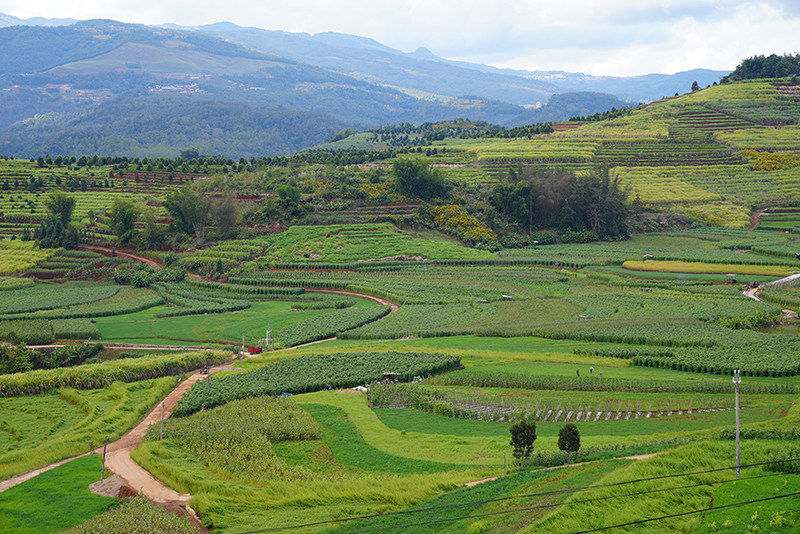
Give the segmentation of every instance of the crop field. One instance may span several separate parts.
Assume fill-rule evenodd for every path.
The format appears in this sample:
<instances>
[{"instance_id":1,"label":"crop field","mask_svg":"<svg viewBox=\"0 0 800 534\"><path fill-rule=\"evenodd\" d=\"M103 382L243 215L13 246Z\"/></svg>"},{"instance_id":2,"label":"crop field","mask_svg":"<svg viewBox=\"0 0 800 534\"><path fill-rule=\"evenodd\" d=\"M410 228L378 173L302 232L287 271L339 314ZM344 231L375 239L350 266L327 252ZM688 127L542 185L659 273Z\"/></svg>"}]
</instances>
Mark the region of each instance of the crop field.
<instances>
[{"instance_id":1,"label":"crop field","mask_svg":"<svg viewBox=\"0 0 800 534\"><path fill-rule=\"evenodd\" d=\"M4 452L0 455L0 475L4 479L16 474L77 454L89 451L91 443L95 448L102 443L106 432L112 440L120 436L158 400L175 386L175 378L166 378L124 384L117 382L102 389L80 391L68 387L35 395L8 397L0 397L3 414L2 430L0 434L0 443Z\"/></svg>"},{"instance_id":2,"label":"crop field","mask_svg":"<svg viewBox=\"0 0 800 534\"><path fill-rule=\"evenodd\" d=\"M131 457L172 489L191 494L190 505L213 533L228 534L283 529L288 532L335 533L402 530L422 533L549 532L564 533L618 529L623 522L646 521L628 529L644 532L796 532L800 526L797 505L800 422L800 340L793 312L800 311L800 285L784 278L800 271L800 210L792 204L800 193L800 170L796 104L770 82L721 85L649 104L621 117L513 139L447 139L431 143L429 160L455 188L454 202L479 218L492 188L523 168L523 180L541 171L571 170L580 173L604 163L620 180L639 213L658 216L658 230L617 241L543 245L492 252L470 248L420 223L426 210L389 194L390 161L355 170L323 165L252 168L223 160L207 169L188 161L168 169L158 162L116 161L107 165L0 160L0 234L18 237L0 240L0 362L5 370L35 359L4 342L86 341L185 346L225 347L218 351L118 349L119 358L90 358L85 364L0 375L0 480L82 453L129 430L191 371L232 361L241 347L268 349L196 381L178 401L163 428L152 426ZM115 197L147 202L157 211L159 228L166 228L163 196L198 176L204 188L229 180L247 200L280 204L274 189L296 177L310 221L398 221L394 224L264 225L247 204L235 238L209 223L207 245L195 250L192 236L175 238L147 256L199 277L162 277L143 288L106 282L118 261L91 252L37 249L17 236L44 217L44 195L59 185L77 198L76 222L92 211L100 217L90 234L114 244L105 213ZM62 502L58 490L89 476L81 470L25 483L0 495L0 509L14 516L13 532L33 531L49 508L23 504L32 498ZM64 515L60 530L90 517L108 531L124 520L156 524L143 502L106 512L106 500ZM523 420L537 425L532 453L522 462L512 453L511 428ZM740 370L741 477L735 478L733 370ZM421 139L380 134L357 135L348 143L402 148ZM566 424L574 424L581 441L569 452L559 438ZM743 295L742 283L760 282L759 301ZM81 459L95 472L97 458ZM398 158L421 154L399 150Z\"/></svg>"}]
</instances>

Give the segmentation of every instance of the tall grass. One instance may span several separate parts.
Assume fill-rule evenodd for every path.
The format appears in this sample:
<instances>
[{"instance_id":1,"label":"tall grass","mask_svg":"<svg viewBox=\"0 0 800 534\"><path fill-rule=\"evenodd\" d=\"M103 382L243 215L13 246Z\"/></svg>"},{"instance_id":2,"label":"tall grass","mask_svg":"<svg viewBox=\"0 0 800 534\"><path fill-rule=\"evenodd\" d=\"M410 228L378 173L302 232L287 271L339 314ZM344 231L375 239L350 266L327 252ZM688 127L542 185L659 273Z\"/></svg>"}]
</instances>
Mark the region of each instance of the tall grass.
<instances>
[{"instance_id":1,"label":"tall grass","mask_svg":"<svg viewBox=\"0 0 800 534\"><path fill-rule=\"evenodd\" d=\"M146 414L153 406L175 387L175 378L167 377L134 384L115 383L100 390L80 391L70 388L62 388L59 393L49 393L31 396L0 399L0 408L3 413L3 431L12 432L16 439L6 443L7 449L0 453L0 480L73 456L87 452L91 442L94 447L101 445L106 434L111 442L118 439Z\"/></svg>"}]
</instances>

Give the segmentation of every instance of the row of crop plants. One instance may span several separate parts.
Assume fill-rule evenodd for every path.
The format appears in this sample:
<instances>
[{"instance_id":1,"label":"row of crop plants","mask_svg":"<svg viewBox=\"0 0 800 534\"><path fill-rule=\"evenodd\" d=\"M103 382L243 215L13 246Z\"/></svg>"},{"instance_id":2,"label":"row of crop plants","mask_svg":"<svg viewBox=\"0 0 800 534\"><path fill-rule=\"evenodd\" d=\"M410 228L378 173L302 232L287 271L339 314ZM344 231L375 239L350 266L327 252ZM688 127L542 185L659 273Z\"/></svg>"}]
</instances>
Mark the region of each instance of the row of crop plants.
<instances>
[{"instance_id":1,"label":"row of crop plants","mask_svg":"<svg viewBox=\"0 0 800 534\"><path fill-rule=\"evenodd\" d=\"M303 393L332 388L344 388L381 381L390 373L397 376L400 381L409 381L416 376L425 377L458 368L460 364L460 357L440 354L390 352L382 353L358 352L310 356L306 356L280 361L247 373L216 378L197 383L180 399L173 410L173 415L180 417L188 416L203 409L222 405L234 400L264 395L276 396L285 393Z\"/></svg>"}]
</instances>

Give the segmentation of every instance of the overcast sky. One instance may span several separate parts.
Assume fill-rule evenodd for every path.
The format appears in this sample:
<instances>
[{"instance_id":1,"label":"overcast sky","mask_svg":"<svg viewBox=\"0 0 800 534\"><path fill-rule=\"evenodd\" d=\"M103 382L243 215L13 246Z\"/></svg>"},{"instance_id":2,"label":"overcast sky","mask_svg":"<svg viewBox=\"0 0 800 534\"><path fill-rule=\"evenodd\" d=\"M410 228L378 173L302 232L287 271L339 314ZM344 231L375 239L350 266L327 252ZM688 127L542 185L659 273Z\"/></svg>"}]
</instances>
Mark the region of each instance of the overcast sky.
<instances>
[{"instance_id":1,"label":"overcast sky","mask_svg":"<svg viewBox=\"0 0 800 534\"><path fill-rule=\"evenodd\" d=\"M0 0L0 13L26 19L33 17L89 19L104 18L147 24L174 23L189 26L225 21L272 30L314 33L332 31L370 37L388 46L410 53L422 46L445 58L527 70L557 70L619 76L675 72L698 68L732 70L744 57L800 52L800 0L737 1L733 0L527 0L484 1L470 0L265 0L76 0Z\"/></svg>"}]
</instances>

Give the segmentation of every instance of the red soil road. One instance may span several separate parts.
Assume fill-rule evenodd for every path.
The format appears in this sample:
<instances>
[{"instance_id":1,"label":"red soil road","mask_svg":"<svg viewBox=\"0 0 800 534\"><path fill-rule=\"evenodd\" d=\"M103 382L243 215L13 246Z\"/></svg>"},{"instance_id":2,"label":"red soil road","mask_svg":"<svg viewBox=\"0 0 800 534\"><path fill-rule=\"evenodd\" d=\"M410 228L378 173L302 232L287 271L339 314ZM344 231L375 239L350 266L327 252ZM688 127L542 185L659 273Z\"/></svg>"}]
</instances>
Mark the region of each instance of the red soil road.
<instances>
[{"instance_id":1,"label":"red soil road","mask_svg":"<svg viewBox=\"0 0 800 534\"><path fill-rule=\"evenodd\" d=\"M106 256L111 256L112 252L118 256L131 259L145 263L156 269L160 270L161 267L155 260L132 254L109 249L104 247L86 246L80 246L79 250L87 250L97 252Z\"/></svg>"}]
</instances>

